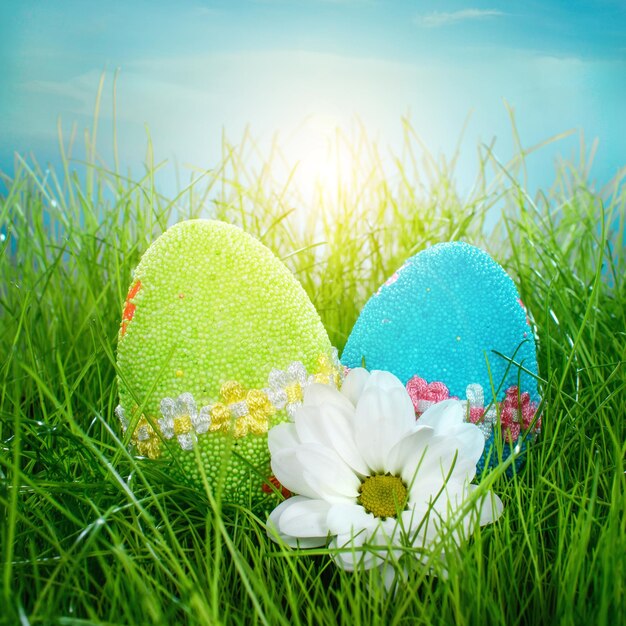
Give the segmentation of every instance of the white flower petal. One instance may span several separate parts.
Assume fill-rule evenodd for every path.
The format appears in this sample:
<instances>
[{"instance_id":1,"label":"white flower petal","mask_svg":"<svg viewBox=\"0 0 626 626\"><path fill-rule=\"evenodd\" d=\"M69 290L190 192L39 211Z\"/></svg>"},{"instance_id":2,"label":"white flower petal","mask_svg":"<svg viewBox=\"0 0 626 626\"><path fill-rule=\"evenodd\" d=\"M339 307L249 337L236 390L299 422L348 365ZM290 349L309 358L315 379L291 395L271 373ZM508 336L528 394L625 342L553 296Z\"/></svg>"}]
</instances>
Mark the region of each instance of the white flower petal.
<instances>
[{"instance_id":1,"label":"white flower petal","mask_svg":"<svg viewBox=\"0 0 626 626\"><path fill-rule=\"evenodd\" d=\"M418 419L418 424L430 426L435 429L435 434L440 435L448 434L463 423L465 415L461 403L457 400L448 399L434 404L427 409Z\"/></svg>"},{"instance_id":2,"label":"white flower petal","mask_svg":"<svg viewBox=\"0 0 626 626\"><path fill-rule=\"evenodd\" d=\"M290 536L299 538L328 536L327 514L332 505L322 500L302 499L297 499L291 498L286 501L287 503L282 512L278 525L280 532Z\"/></svg>"},{"instance_id":3,"label":"white flower petal","mask_svg":"<svg viewBox=\"0 0 626 626\"><path fill-rule=\"evenodd\" d=\"M390 519L384 522L375 518L373 523L353 532L337 535L330 544L330 548L338 548L343 550L334 554L333 558L338 565L348 571L352 571L358 567L362 567L367 570L379 565L387 559L389 552L389 544L394 545L393 535L397 536L394 530L397 526L395 520ZM373 547L368 550L367 544ZM392 552L398 554L392 547Z\"/></svg>"},{"instance_id":4,"label":"white flower petal","mask_svg":"<svg viewBox=\"0 0 626 626\"><path fill-rule=\"evenodd\" d=\"M414 409L410 398L404 387L400 388L394 387L386 389L369 385L376 374L381 372L375 372L371 377L357 404L355 418L355 440L360 453L369 466L374 471L383 471L390 449L415 427Z\"/></svg>"},{"instance_id":5,"label":"white flower petal","mask_svg":"<svg viewBox=\"0 0 626 626\"><path fill-rule=\"evenodd\" d=\"M329 502L352 502L357 496L360 482L356 476L341 460L333 451L316 444L303 444L298 446L286 448L272 454L271 461L272 471L281 484L293 493L307 496L313 499L323 499Z\"/></svg>"},{"instance_id":6,"label":"white flower petal","mask_svg":"<svg viewBox=\"0 0 626 626\"><path fill-rule=\"evenodd\" d=\"M495 521L501 516L504 506L500 498L496 494L489 490L478 502L477 507L480 513L479 522L480 526L486 525ZM468 485L468 494L471 495L473 491L474 491L480 487L477 485Z\"/></svg>"},{"instance_id":7,"label":"white flower petal","mask_svg":"<svg viewBox=\"0 0 626 626\"><path fill-rule=\"evenodd\" d=\"M360 485L360 481L353 471L348 467L334 451L318 444L303 444L295 449L299 461L306 472L305 479L317 492L321 498L336 502L338 496L344 498L356 498L358 494L358 489Z\"/></svg>"},{"instance_id":8,"label":"white flower petal","mask_svg":"<svg viewBox=\"0 0 626 626\"><path fill-rule=\"evenodd\" d=\"M409 487L412 501L423 502L435 497L447 481L451 479L457 466L463 459L459 457L455 441L433 436L419 458L412 463L405 465L401 471L402 478Z\"/></svg>"},{"instance_id":9,"label":"white flower petal","mask_svg":"<svg viewBox=\"0 0 626 626\"><path fill-rule=\"evenodd\" d=\"M456 449L448 447L447 443L438 442L433 438L432 442L415 462L409 463L402 468L400 475L409 488L411 500L415 502L424 501L436 496L444 487L450 491L457 488L456 485L463 485L472 480L476 472L476 466L474 460L458 454Z\"/></svg>"},{"instance_id":10,"label":"white flower petal","mask_svg":"<svg viewBox=\"0 0 626 626\"><path fill-rule=\"evenodd\" d=\"M319 495L317 491L311 487L309 483L305 478L305 470L296 453L296 448L286 448L273 453L271 457L271 469L278 481L286 488L293 493L308 497L312 499L318 499Z\"/></svg>"},{"instance_id":11,"label":"white flower petal","mask_svg":"<svg viewBox=\"0 0 626 626\"><path fill-rule=\"evenodd\" d=\"M402 538L402 528L397 519L391 517L380 521L373 533L370 540L374 545L387 546L388 552L394 556L396 560L400 558L402 552L393 548L393 546L400 546Z\"/></svg>"},{"instance_id":12,"label":"white flower petal","mask_svg":"<svg viewBox=\"0 0 626 626\"><path fill-rule=\"evenodd\" d=\"M175 399L174 412L174 416L177 417L187 414L187 408L186 403L182 401L180 397Z\"/></svg>"},{"instance_id":13,"label":"white flower petal","mask_svg":"<svg viewBox=\"0 0 626 626\"><path fill-rule=\"evenodd\" d=\"M333 405L345 411L353 411L354 408L349 400L339 391L329 385L314 383L304 389L304 395L303 404L306 406L317 406L321 407L327 405Z\"/></svg>"},{"instance_id":14,"label":"white flower petal","mask_svg":"<svg viewBox=\"0 0 626 626\"><path fill-rule=\"evenodd\" d=\"M286 544L293 548L302 549L309 549L313 548L324 547L329 539L326 536L322 537L295 538L285 535L279 537Z\"/></svg>"},{"instance_id":15,"label":"white flower petal","mask_svg":"<svg viewBox=\"0 0 626 626\"><path fill-rule=\"evenodd\" d=\"M395 583L399 585L407 582L408 576L408 570L406 566L398 568L398 571L390 562L386 561L381 564L378 567L383 584L388 593L390 593Z\"/></svg>"},{"instance_id":16,"label":"white flower petal","mask_svg":"<svg viewBox=\"0 0 626 626\"><path fill-rule=\"evenodd\" d=\"M455 429L451 431L450 436L454 438L460 446L459 449L460 456L466 458L475 465L481 457L484 449L485 440L480 428L473 424L469 423L463 423Z\"/></svg>"},{"instance_id":17,"label":"white flower petal","mask_svg":"<svg viewBox=\"0 0 626 626\"><path fill-rule=\"evenodd\" d=\"M435 436L431 442L432 450L429 450L422 469L426 471L435 467L441 468L450 479L471 481L474 477L476 470L476 464L482 453L484 445L484 440L478 428L470 424L463 424L458 432L462 435L460 439L456 434L447 436ZM470 428L464 436L465 427L472 427ZM440 462L436 461L436 456L440 456Z\"/></svg>"},{"instance_id":18,"label":"white flower petal","mask_svg":"<svg viewBox=\"0 0 626 626\"><path fill-rule=\"evenodd\" d=\"M405 532L410 533L412 529L416 529L426 514L426 511L420 507L418 508L412 507L400 513L401 525Z\"/></svg>"},{"instance_id":19,"label":"white flower petal","mask_svg":"<svg viewBox=\"0 0 626 626\"><path fill-rule=\"evenodd\" d=\"M269 517L266 526L268 536L275 542L283 542L292 547L297 548L311 548L323 546L327 543L327 537L313 537L297 538L280 532L279 525L282 515L286 508L293 506L294 502L309 500L301 496L295 496L278 505L272 512Z\"/></svg>"},{"instance_id":20,"label":"white flower petal","mask_svg":"<svg viewBox=\"0 0 626 626\"><path fill-rule=\"evenodd\" d=\"M365 569L369 569L375 566L375 556L370 552L364 551L362 547L369 540L369 533L364 529L356 535L349 533L341 535L337 535L331 542L329 547L340 550L333 554L332 558L338 566L347 571L353 571L361 564Z\"/></svg>"},{"instance_id":21,"label":"white flower petal","mask_svg":"<svg viewBox=\"0 0 626 626\"><path fill-rule=\"evenodd\" d=\"M406 474L413 476L424 454L426 447L434 435L434 429L426 426L416 426L414 431L410 432L393 446L388 453L384 470L395 475Z\"/></svg>"},{"instance_id":22,"label":"white flower petal","mask_svg":"<svg viewBox=\"0 0 626 626\"><path fill-rule=\"evenodd\" d=\"M479 427L474 424L465 422L465 412L461 402L454 400L446 400L435 404L426 411L418 420L418 425L426 425L435 429L435 435L445 437L454 438L461 458L473 459L475 465L482 455L484 448L484 436Z\"/></svg>"},{"instance_id":23,"label":"white flower petal","mask_svg":"<svg viewBox=\"0 0 626 626\"><path fill-rule=\"evenodd\" d=\"M350 503L355 501L357 496L357 490L352 490L347 494L347 485L343 484L341 488L328 482L327 476L318 472L312 472L305 470L303 472L303 478L311 491L316 494L316 498L325 500L332 504L339 503Z\"/></svg>"},{"instance_id":24,"label":"white flower petal","mask_svg":"<svg viewBox=\"0 0 626 626\"><path fill-rule=\"evenodd\" d=\"M373 370L370 374L365 386L365 390L374 387L386 391L391 391L395 389L401 389L406 392L405 385L393 374L389 372L380 370Z\"/></svg>"},{"instance_id":25,"label":"white flower petal","mask_svg":"<svg viewBox=\"0 0 626 626\"><path fill-rule=\"evenodd\" d=\"M436 514L431 515L429 507L425 506L420 506L405 511L401 514L402 522L402 526L408 536L409 541L413 547L420 548L425 548L438 537L438 528L435 522Z\"/></svg>"},{"instance_id":26,"label":"white flower petal","mask_svg":"<svg viewBox=\"0 0 626 626\"><path fill-rule=\"evenodd\" d=\"M301 441L299 440L295 426L291 423L281 423L269 430L268 435L268 447L272 456L282 450L295 447L301 444Z\"/></svg>"},{"instance_id":27,"label":"white flower petal","mask_svg":"<svg viewBox=\"0 0 626 626\"><path fill-rule=\"evenodd\" d=\"M318 443L335 450L340 457L347 465L364 476L368 471L367 465L359 453L354 440L354 432L351 415L333 405L327 405L322 409L316 406L305 406L296 413L295 424L299 439L304 443Z\"/></svg>"},{"instance_id":28,"label":"white flower petal","mask_svg":"<svg viewBox=\"0 0 626 626\"><path fill-rule=\"evenodd\" d=\"M367 513L361 505L353 503L342 503L333 505L328 512L327 518L327 522L329 530L333 535L356 533L359 529L368 528L376 523L376 519L373 514Z\"/></svg>"},{"instance_id":29,"label":"white flower petal","mask_svg":"<svg viewBox=\"0 0 626 626\"><path fill-rule=\"evenodd\" d=\"M468 456L458 455L450 476L449 483L456 482L460 484L469 482L474 479L476 472L476 465L477 459Z\"/></svg>"},{"instance_id":30,"label":"white flower petal","mask_svg":"<svg viewBox=\"0 0 626 626\"><path fill-rule=\"evenodd\" d=\"M459 455L454 443L450 446L451 442L438 437L432 439L431 445L427 448L422 460L414 473L403 470L402 479L409 485L409 501L412 507L416 507L423 512L430 503L435 511L445 516L450 505L454 508L460 507L466 495L466 486L475 475L476 467L473 461Z\"/></svg>"},{"instance_id":31,"label":"white flower petal","mask_svg":"<svg viewBox=\"0 0 626 626\"><path fill-rule=\"evenodd\" d=\"M269 516L268 521L268 527L272 524L277 531L278 529L278 522L281 515L284 510L288 505L289 501L306 501L309 499L302 496L294 496L286 500L285 500L275 507Z\"/></svg>"},{"instance_id":32,"label":"white flower petal","mask_svg":"<svg viewBox=\"0 0 626 626\"><path fill-rule=\"evenodd\" d=\"M449 479L442 486L437 493L433 493L430 504L432 513L436 514L436 517L445 520L452 519L462 508L467 498L467 482L453 479Z\"/></svg>"},{"instance_id":33,"label":"white flower petal","mask_svg":"<svg viewBox=\"0 0 626 626\"><path fill-rule=\"evenodd\" d=\"M355 407L361 394L371 374L365 368L353 368L347 375L341 388L341 393L347 397Z\"/></svg>"}]
</instances>

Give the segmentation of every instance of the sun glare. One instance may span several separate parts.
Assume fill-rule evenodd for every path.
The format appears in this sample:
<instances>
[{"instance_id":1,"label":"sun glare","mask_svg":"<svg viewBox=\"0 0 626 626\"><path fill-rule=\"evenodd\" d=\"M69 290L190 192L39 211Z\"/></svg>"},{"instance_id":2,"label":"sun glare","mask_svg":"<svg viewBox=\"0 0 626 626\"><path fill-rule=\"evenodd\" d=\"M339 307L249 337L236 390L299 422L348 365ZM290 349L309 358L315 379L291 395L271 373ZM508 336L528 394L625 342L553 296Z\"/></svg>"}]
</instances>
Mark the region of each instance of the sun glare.
<instances>
[{"instance_id":1,"label":"sun glare","mask_svg":"<svg viewBox=\"0 0 626 626\"><path fill-rule=\"evenodd\" d=\"M292 185L304 198L313 200L335 194L353 183L357 172L357 166L349 133L339 119L333 116L317 114L308 117L287 139L282 150L286 166L292 176Z\"/></svg>"}]
</instances>

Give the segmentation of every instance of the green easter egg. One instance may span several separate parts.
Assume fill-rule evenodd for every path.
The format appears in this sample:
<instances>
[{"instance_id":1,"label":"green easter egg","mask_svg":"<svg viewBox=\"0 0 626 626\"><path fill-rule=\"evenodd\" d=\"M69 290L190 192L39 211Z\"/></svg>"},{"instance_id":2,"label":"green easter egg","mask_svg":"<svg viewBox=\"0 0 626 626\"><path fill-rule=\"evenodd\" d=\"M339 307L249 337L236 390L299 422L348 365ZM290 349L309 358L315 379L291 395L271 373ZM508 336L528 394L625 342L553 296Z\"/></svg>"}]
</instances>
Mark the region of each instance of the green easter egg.
<instances>
[{"instance_id":1,"label":"green easter egg","mask_svg":"<svg viewBox=\"0 0 626 626\"><path fill-rule=\"evenodd\" d=\"M269 249L237 227L213 220L189 220L171 227L149 247L136 269L124 307L117 352L120 405L116 411L124 431L130 430L129 440L140 456L168 461L167 467L190 483L201 486L204 472L211 488L222 493L225 501L243 503L253 501L269 488L270 471L267 430L281 421L286 421L302 401L303 389L313 381L339 385L341 368L317 312L299 282Z\"/></svg>"}]
</instances>

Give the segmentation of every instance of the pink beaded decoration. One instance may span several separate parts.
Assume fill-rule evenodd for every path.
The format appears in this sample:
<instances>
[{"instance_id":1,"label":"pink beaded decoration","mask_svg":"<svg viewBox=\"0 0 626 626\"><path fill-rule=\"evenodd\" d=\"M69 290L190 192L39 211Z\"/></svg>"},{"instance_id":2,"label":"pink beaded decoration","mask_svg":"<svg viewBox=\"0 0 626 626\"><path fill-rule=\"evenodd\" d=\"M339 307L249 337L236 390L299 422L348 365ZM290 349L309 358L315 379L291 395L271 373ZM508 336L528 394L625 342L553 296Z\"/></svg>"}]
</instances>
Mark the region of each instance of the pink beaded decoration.
<instances>
[{"instance_id":1,"label":"pink beaded decoration","mask_svg":"<svg viewBox=\"0 0 626 626\"><path fill-rule=\"evenodd\" d=\"M448 388L443 382L435 381L430 383L418 376L414 376L406 383L406 387L416 412L419 416L429 408L429 407L450 397Z\"/></svg>"},{"instance_id":2,"label":"pink beaded decoration","mask_svg":"<svg viewBox=\"0 0 626 626\"><path fill-rule=\"evenodd\" d=\"M512 386L506 390L505 398L501 405L501 409L500 416L502 431L507 441L512 442L516 441L519 437L521 428L528 430L535 416L537 409L536 403L531 402L528 391L520 394L517 386ZM535 427L538 431L540 428L540 417L538 417Z\"/></svg>"}]
</instances>

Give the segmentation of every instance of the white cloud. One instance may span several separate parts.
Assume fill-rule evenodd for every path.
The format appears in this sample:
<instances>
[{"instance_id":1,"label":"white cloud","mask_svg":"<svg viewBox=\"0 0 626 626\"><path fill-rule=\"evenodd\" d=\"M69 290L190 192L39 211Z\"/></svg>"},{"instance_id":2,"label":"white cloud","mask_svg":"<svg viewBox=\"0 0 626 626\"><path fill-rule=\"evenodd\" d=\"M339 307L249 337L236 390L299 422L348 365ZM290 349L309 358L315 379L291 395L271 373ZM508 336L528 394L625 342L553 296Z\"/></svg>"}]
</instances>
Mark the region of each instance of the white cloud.
<instances>
[{"instance_id":1,"label":"white cloud","mask_svg":"<svg viewBox=\"0 0 626 626\"><path fill-rule=\"evenodd\" d=\"M418 25L427 28L436 28L465 21L475 21L490 18L501 17L506 14L501 11L493 9L482 9L470 8L451 12L434 12L427 14L423 14L416 16L415 20Z\"/></svg>"}]
</instances>

